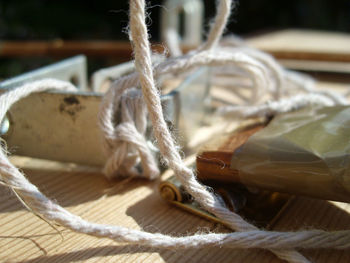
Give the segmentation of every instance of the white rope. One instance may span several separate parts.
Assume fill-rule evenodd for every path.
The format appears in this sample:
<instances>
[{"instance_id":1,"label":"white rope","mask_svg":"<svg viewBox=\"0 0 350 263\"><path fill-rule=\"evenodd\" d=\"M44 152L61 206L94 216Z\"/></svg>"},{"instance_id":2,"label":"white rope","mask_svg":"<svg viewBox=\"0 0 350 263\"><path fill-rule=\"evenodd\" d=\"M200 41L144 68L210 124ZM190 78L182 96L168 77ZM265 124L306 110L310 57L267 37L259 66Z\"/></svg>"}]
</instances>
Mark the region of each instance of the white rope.
<instances>
[{"instance_id":1,"label":"white rope","mask_svg":"<svg viewBox=\"0 0 350 263\"><path fill-rule=\"evenodd\" d=\"M147 126L147 114L145 105L141 96L141 92L137 88L132 88L123 94L121 100L121 109L118 124L110 130L106 131L108 135L108 140L106 140L105 147L106 152L109 157L106 162L104 170L105 175L109 178L120 175L128 174L129 176L142 177L153 179L159 176L159 171L158 166L151 151L148 146L145 138L145 134ZM141 164L144 170L140 171L137 166ZM119 107L118 103L113 103L114 107Z\"/></svg>"},{"instance_id":2,"label":"white rope","mask_svg":"<svg viewBox=\"0 0 350 263\"><path fill-rule=\"evenodd\" d=\"M216 47L219 41L223 34L223 32L225 28L232 9L233 7L232 0L228 0L226 1L220 0L219 2L218 0L217 14L214 21L211 26L211 30L210 30L206 41L199 49L200 51L204 50L208 50Z\"/></svg>"},{"instance_id":3,"label":"white rope","mask_svg":"<svg viewBox=\"0 0 350 263\"><path fill-rule=\"evenodd\" d=\"M228 51L219 51L214 48L226 24L231 4L230 0L221 0L219 11L207 43L199 51L180 57L172 58L153 68L151 63L150 50L145 22L144 0L130 0L130 26L132 39L134 46L136 72L122 78L115 82L104 97L100 114L100 123L105 139L105 148L110 157L104 170L110 175L121 171L130 173L134 176L156 177L158 172L151 153L145 145L144 135L146 118L145 103L157 143L164 160L174 171L177 177L189 193L207 210L223 220L233 229L240 232L224 234L209 233L183 237L175 237L159 234L154 234L122 227L90 223L66 210L45 196L14 166L9 161L3 148L0 152L0 173L3 182L14 190L34 212L67 228L80 233L109 238L118 242L125 242L153 247L168 248L198 248L212 246L239 248L268 248L280 258L292 262L309 262L303 255L289 249L298 248L328 248L345 249L350 248L350 231L338 231L328 232L317 230L294 232L281 232L261 231L224 207L218 199L196 180L192 170L185 166L164 120L158 91L155 85L154 78L164 74L177 74L204 65L233 67L236 72L242 72L251 80L253 95L251 100L255 107L247 116L259 114L261 110L265 114L281 111L283 103L279 102L257 106L262 102L260 95L270 93L276 99L282 95L283 81L292 77L279 69L270 58L240 47L232 48ZM25 85L0 96L0 117L3 118L12 104L31 93L52 89L61 89L72 88L65 83L49 79ZM309 103L337 104L342 100L336 96L324 93L315 95L317 99L311 97L302 103L298 100L292 101L290 106L283 109L283 111L293 110L294 103L299 103L299 108ZM115 113L121 110L117 126ZM143 97L140 97L139 84L141 85ZM142 165L142 173L137 168L138 164ZM271 74L276 78L271 81Z\"/></svg>"}]
</instances>

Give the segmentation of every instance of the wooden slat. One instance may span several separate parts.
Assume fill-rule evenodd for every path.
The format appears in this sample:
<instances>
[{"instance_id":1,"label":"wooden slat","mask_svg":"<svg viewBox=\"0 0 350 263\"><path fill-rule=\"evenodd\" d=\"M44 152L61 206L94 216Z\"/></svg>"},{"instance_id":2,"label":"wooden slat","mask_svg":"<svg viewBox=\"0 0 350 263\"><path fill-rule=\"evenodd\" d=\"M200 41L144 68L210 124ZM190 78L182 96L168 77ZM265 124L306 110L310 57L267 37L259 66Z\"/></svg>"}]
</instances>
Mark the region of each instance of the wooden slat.
<instances>
[{"instance_id":1,"label":"wooden slat","mask_svg":"<svg viewBox=\"0 0 350 263\"><path fill-rule=\"evenodd\" d=\"M163 202L157 192L158 181L151 182L144 180L120 180L108 181L100 174L90 170L86 170L71 166L67 167L49 162L43 162L25 158L15 158L14 161L24 167L29 179L48 195L56 200L70 211L94 222L121 225L131 228L176 235L184 235L202 231L229 232L226 228L209 222L171 206ZM119 244L106 239L99 239L71 232L59 227L65 240L44 222L25 210L7 188L0 186L0 197L2 201L0 205L0 262L7 262L94 262L241 262L245 263L252 262L282 262L269 252L261 250L238 250L219 248L187 250L182 251L144 248L135 245ZM282 216L274 228L280 230L293 230L313 227L331 230L350 229L350 220L349 216L350 206L347 204L302 198L298 198ZM318 250L302 251L307 257L318 263L325 262L350 262L350 251Z\"/></svg>"},{"instance_id":2,"label":"wooden slat","mask_svg":"<svg viewBox=\"0 0 350 263\"><path fill-rule=\"evenodd\" d=\"M285 30L274 31L270 33L247 38L247 43L255 47L270 53L279 59L306 60L340 62L350 62L350 35L343 33L337 33L308 30L289 29ZM49 41L20 41L2 40L0 43L0 56L8 57L45 56L63 57L72 56L78 54L84 54L88 56L107 57L115 57L121 59L130 59L132 54L132 49L130 43L126 41L98 41L94 40L82 41L57 40ZM163 43L152 43L153 52L164 53L166 49ZM184 53L196 47L190 46L182 46Z\"/></svg>"},{"instance_id":3,"label":"wooden slat","mask_svg":"<svg viewBox=\"0 0 350 263\"><path fill-rule=\"evenodd\" d=\"M90 57L112 57L124 60L129 60L132 56L132 48L129 41L98 41L94 40L80 41L75 40L73 41L66 40L42 41L20 41L2 40L0 43L0 56L5 57L22 57L45 56L62 57L73 56L79 54L84 54ZM152 51L159 53L163 53L167 51L164 45L160 43L152 43ZM182 48L185 52L193 48L193 47L187 46Z\"/></svg>"},{"instance_id":4,"label":"wooden slat","mask_svg":"<svg viewBox=\"0 0 350 263\"><path fill-rule=\"evenodd\" d=\"M216 139L212 142L210 142L206 145L203 148L197 156L196 161L197 175L198 179L203 180L221 180L224 182L232 181L230 182L239 182L238 171L233 169L230 169L231 161L234 151L238 149L242 145L255 133L263 128L265 126L263 124L259 124L250 126L225 136L222 138Z\"/></svg>"},{"instance_id":5,"label":"wooden slat","mask_svg":"<svg viewBox=\"0 0 350 263\"><path fill-rule=\"evenodd\" d=\"M338 33L322 31L308 30L290 29L286 30L277 31L249 38L248 43L257 48L270 53L277 58L282 59L305 60L349 62L350 60L350 35L345 33Z\"/></svg>"}]
</instances>

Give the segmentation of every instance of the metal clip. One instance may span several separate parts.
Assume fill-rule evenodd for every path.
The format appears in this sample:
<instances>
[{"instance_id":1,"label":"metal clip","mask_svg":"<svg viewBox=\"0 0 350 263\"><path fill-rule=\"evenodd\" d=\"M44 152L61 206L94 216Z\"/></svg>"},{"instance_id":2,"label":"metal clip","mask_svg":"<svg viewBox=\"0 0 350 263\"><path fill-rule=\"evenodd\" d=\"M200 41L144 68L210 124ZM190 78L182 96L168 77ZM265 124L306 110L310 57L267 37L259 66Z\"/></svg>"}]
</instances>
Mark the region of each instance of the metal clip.
<instances>
[{"instance_id":1,"label":"metal clip","mask_svg":"<svg viewBox=\"0 0 350 263\"><path fill-rule=\"evenodd\" d=\"M261 228L270 229L277 221L283 212L289 205L294 198L293 196L276 192L263 191L259 190L253 191L247 189L241 184L222 184L212 181L202 182L212 189L222 203L228 207L232 211L239 214L248 221ZM186 192L184 188L175 176L171 175L168 179L160 183L159 190L161 197L166 201L184 210L213 222L222 224L228 226L225 222L202 209L198 203L194 201L192 197ZM190 157L187 162L187 164L192 164L193 168L195 157Z\"/></svg>"}]
</instances>

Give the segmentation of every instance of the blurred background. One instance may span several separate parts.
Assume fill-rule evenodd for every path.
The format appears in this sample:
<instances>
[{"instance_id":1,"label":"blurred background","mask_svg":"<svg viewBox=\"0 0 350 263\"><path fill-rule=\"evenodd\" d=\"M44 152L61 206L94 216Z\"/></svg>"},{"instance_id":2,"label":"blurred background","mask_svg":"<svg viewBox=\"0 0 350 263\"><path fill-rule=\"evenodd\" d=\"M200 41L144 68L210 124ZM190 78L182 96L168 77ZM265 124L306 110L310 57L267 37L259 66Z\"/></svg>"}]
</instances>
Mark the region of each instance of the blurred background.
<instances>
[{"instance_id":1,"label":"blurred background","mask_svg":"<svg viewBox=\"0 0 350 263\"><path fill-rule=\"evenodd\" d=\"M72 54L21 54L17 55L6 53L2 46L3 41L36 41L40 40L58 43L62 40L90 41L94 40L117 41L128 41L126 30L128 22L128 1L105 0L91 1L77 0L73 1L63 0L58 1L40 0L27 1L23 0L0 0L0 79L4 79L67 57ZM269 0L242 0L238 4L230 21L227 32L233 32L243 37L285 28L303 28L342 32L350 32L350 0L310 0L306 1L300 0L289 1ZM149 1L150 18L149 22L152 42L160 42L160 12L162 8L162 0ZM126 59L127 55L122 58L114 55L104 56L100 54L88 56L89 74L98 68L114 65ZM211 19L215 14L215 0L203 0L205 14L204 29L207 29Z\"/></svg>"}]
</instances>

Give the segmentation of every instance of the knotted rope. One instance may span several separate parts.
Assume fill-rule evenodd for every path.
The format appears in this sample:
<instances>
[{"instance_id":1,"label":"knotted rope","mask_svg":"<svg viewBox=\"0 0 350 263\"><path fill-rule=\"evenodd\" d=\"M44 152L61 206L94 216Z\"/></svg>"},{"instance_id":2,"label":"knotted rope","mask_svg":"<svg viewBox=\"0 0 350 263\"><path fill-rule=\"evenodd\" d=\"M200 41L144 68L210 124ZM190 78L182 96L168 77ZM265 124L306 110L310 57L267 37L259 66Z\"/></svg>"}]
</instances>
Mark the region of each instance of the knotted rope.
<instances>
[{"instance_id":1,"label":"knotted rope","mask_svg":"<svg viewBox=\"0 0 350 263\"><path fill-rule=\"evenodd\" d=\"M236 248L268 248L280 258L292 262L310 262L292 248L327 248L346 249L350 247L350 230L328 232L317 230L294 232L276 232L259 230L222 205L218 199L196 180L193 171L185 166L164 120L159 95L154 79L161 75L178 74L203 65L232 67L234 73L251 80L251 96L245 105L222 108L220 112L241 114L247 116L292 110L296 108L309 104L333 105L346 102L344 98L331 92L323 93L314 91L312 85L304 87L300 80L302 76L286 71L276 64L272 58L260 52L235 45L219 51L215 47L218 43L231 9L231 0L220 0L217 16L207 42L198 50L180 57L171 58L153 67L151 61L150 50L145 22L145 0L130 0L130 30L134 48L136 72L115 81L104 97L101 107L100 123L105 139L104 145L109 156L104 170L109 177L116 173L128 173L134 176L157 177L158 169L144 139L146 118L145 105L152 124L158 147L164 162L172 169L179 180L190 194L207 210L223 220L236 232L225 234L209 233L183 237L174 237L156 233L155 234L123 227L91 223L71 213L46 197L10 162L4 149L0 150L0 172L3 183L14 190L33 211L46 219L57 223L73 231L99 237L105 237L116 241L162 248L197 248L213 246ZM8 92L0 96L0 116L2 120L12 104L31 93L54 89L72 89L71 85L64 82L51 80L43 80L28 84ZM285 98L291 106L283 107L285 101L279 99L284 95L290 95L285 86L295 86L294 91L301 90L308 92L311 96ZM279 101L262 104L261 95L270 95ZM137 167L140 162L142 167L142 173ZM137 87L141 86L142 96ZM119 110L120 116L115 115Z\"/></svg>"},{"instance_id":2,"label":"knotted rope","mask_svg":"<svg viewBox=\"0 0 350 263\"><path fill-rule=\"evenodd\" d=\"M106 152L110 157L107 159L104 170L105 175L109 178L115 176L128 174L129 176L142 177L153 179L159 175L159 171L157 163L151 151L148 146L145 138L145 134L147 126L147 114L146 107L139 91L135 88L131 88L122 95L120 106L118 101L110 103L114 107L121 109L117 127L112 125L114 124L107 122L111 125L104 125L105 137L105 148ZM140 162L143 168L141 173L137 166ZM101 117L101 124L105 124L105 118ZM108 116L113 121L114 117Z\"/></svg>"}]
</instances>

